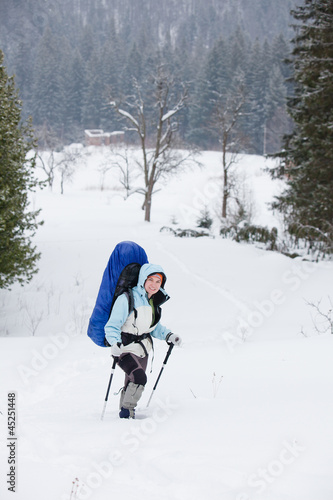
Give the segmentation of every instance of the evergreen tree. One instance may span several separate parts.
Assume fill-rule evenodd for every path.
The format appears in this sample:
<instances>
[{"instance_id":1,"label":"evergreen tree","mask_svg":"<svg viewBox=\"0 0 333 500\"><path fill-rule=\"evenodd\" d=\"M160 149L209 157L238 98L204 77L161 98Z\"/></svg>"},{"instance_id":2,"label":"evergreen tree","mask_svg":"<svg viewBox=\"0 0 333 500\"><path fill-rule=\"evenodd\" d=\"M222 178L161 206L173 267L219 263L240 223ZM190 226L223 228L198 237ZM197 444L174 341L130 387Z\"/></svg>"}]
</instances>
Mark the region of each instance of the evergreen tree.
<instances>
[{"instance_id":1,"label":"evergreen tree","mask_svg":"<svg viewBox=\"0 0 333 500\"><path fill-rule=\"evenodd\" d=\"M72 103L72 83L73 85L72 76L72 48L67 38L62 36L58 42L58 51L59 53L58 58L59 62L58 63L57 74L59 89L58 112L59 120L57 124L61 139L63 140L65 135L69 137L73 126L71 122L71 114L70 110Z\"/></svg>"},{"instance_id":2,"label":"evergreen tree","mask_svg":"<svg viewBox=\"0 0 333 500\"><path fill-rule=\"evenodd\" d=\"M25 40L21 40L18 45L17 54L15 60L15 64L16 68L15 73L15 82L17 86L20 90L20 95L26 107L31 106L32 93L33 71L34 64L33 63L33 58L31 54L31 48L29 44ZM23 110L23 117L24 115L24 108Z\"/></svg>"},{"instance_id":3,"label":"evergreen tree","mask_svg":"<svg viewBox=\"0 0 333 500\"><path fill-rule=\"evenodd\" d=\"M143 64L143 60L144 54L138 48L135 42L128 55L126 64L123 72L122 87L122 93L127 96L133 92L133 78L137 81L143 81L145 70Z\"/></svg>"},{"instance_id":4,"label":"evergreen tree","mask_svg":"<svg viewBox=\"0 0 333 500\"><path fill-rule=\"evenodd\" d=\"M85 81L86 87L84 91L83 112L83 124L85 129L98 129L101 125L101 112L106 99L103 95L103 88L100 76L100 61L98 51L96 50L92 53L91 57L86 66L85 73L86 76Z\"/></svg>"},{"instance_id":5,"label":"evergreen tree","mask_svg":"<svg viewBox=\"0 0 333 500\"><path fill-rule=\"evenodd\" d=\"M192 87L191 92L189 95L189 113L188 111L189 126L186 134L186 138L188 141L201 146L206 146L209 139L209 134L207 129L208 119L208 113L206 103L203 98L207 88L207 83L203 70L198 75Z\"/></svg>"},{"instance_id":6,"label":"evergreen tree","mask_svg":"<svg viewBox=\"0 0 333 500\"><path fill-rule=\"evenodd\" d=\"M294 18L298 21L292 56L296 89L294 98L289 100L289 112L295 123L294 132L285 138L285 149L280 155L282 159L280 167L274 173L280 176L286 174L288 175L287 187L283 194L279 196L273 206L282 212L290 229L313 228L308 237L325 236L332 246L333 208L333 76L333 0L306 0L304 5L297 8L293 13Z\"/></svg>"},{"instance_id":7,"label":"evergreen tree","mask_svg":"<svg viewBox=\"0 0 333 500\"><path fill-rule=\"evenodd\" d=\"M283 76L286 84L288 85L288 81L292 76L292 69L288 63L287 65L287 61L290 55L290 46L285 39L281 33L279 36L275 37L272 43L271 50L271 65L278 65ZM293 87L290 82L288 89L292 92Z\"/></svg>"},{"instance_id":8,"label":"evergreen tree","mask_svg":"<svg viewBox=\"0 0 333 500\"><path fill-rule=\"evenodd\" d=\"M89 22L82 30L81 36L79 42L79 49L83 60L86 61L90 60L91 57L96 47L94 34L91 26Z\"/></svg>"},{"instance_id":9,"label":"evergreen tree","mask_svg":"<svg viewBox=\"0 0 333 500\"><path fill-rule=\"evenodd\" d=\"M109 98L111 94L115 94L120 95L127 82L124 69L124 63L125 57L123 53L123 48L116 31L114 19L111 19L108 30L108 36L105 41L101 51L100 60L100 68L98 77L101 81L102 101L102 105L100 121L100 126L108 131L118 130L120 126L119 119L112 112L109 102Z\"/></svg>"},{"instance_id":10,"label":"evergreen tree","mask_svg":"<svg viewBox=\"0 0 333 500\"><path fill-rule=\"evenodd\" d=\"M249 71L247 77L247 86L249 90L249 106L248 110L249 118L247 125L247 130L254 148L254 152L258 154L263 154L264 150L264 138L265 122L268 117L267 100L267 91L269 84L270 58L270 52L268 44L260 45L258 42L253 45L250 61Z\"/></svg>"},{"instance_id":11,"label":"evergreen tree","mask_svg":"<svg viewBox=\"0 0 333 500\"><path fill-rule=\"evenodd\" d=\"M216 143L216 137L212 137L211 130L211 126L212 116L215 110L216 96L221 95L226 92L230 84L230 72L228 52L228 48L225 40L221 38L216 43L211 51L209 52L205 66L203 70L203 75L199 74L194 90L195 100L192 101L190 116L190 123L192 131L189 135L190 140L203 147L212 146Z\"/></svg>"},{"instance_id":12,"label":"evergreen tree","mask_svg":"<svg viewBox=\"0 0 333 500\"><path fill-rule=\"evenodd\" d=\"M7 288L16 281L23 283L29 281L36 271L36 262L40 258L26 233L33 234L39 223L35 222L39 211L27 211L29 205L28 194L36 186L37 182L32 175L35 164L35 156L27 158L28 153L34 145L32 130L30 124L21 124L21 104L15 87L13 78L9 78L3 63L3 54L0 50L0 106L1 110L0 119L0 288Z\"/></svg>"},{"instance_id":13,"label":"evergreen tree","mask_svg":"<svg viewBox=\"0 0 333 500\"><path fill-rule=\"evenodd\" d=\"M38 54L35 66L34 77L34 104L33 109L34 122L38 125L47 124L59 130L62 126L62 117L64 96L63 92L62 77L59 67L61 62L59 48L59 39L51 32L50 28L47 28L40 43Z\"/></svg>"},{"instance_id":14,"label":"evergreen tree","mask_svg":"<svg viewBox=\"0 0 333 500\"><path fill-rule=\"evenodd\" d=\"M249 49L251 45L249 38L244 36L243 32L238 25L234 33L228 41L229 46L230 70L232 72L233 76L239 69L245 72L247 68L249 55Z\"/></svg>"},{"instance_id":15,"label":"evergreen tree","mask_svg":"<svg viewBox=\"0 0 333 500\"><path fill-rule=\"evenodd\" d=\"M85 80L84 77L85 73L82 58L78 50L75 50L74 56L73 56L67 76L68 83L67 90L67 122L70 127L80 127L82 124L82 113L84 90L84 84Z\"/></svg>"},{"instance_id":16,"label":"evergreen tree","mask_svg":"<svg viewBox=\"0 0 333 500\"><path fill-rule=\"evenodd\" d=\"M263 151L264 155L275 152L280 150L282 136L286 133L288 126L288 119L285 109L287 90L279 65L273 65L269 74L268 87L266 91L266 104L265 102L266 117L264 125L264 144Z\"/></svg>"}]
</instances>

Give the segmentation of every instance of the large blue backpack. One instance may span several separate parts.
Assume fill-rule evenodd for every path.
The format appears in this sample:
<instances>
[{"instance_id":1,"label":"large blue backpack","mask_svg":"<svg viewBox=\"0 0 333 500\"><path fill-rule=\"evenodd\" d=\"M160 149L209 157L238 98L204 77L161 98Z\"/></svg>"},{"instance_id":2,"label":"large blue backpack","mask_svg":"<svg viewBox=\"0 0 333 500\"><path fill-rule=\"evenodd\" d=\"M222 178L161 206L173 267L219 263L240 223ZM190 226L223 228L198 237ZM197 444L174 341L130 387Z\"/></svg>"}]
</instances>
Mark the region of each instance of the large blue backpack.
<instances>
[{"instance_id":1,"label":"large blue backpack","mask_svg":"<svg viewBox=\"0 0 333 500\"><path fill-rule=\"evenodd\" d=\"M132 287L136 286L140 269L143 264L148 263L148 259L145 250L137 244L131 241L124 241L117 244L110 257L102 278L102 280L94 308L91 316L89 322L87 334L97 345L104 347L108 346L105 336L104 328L110 316L113 304L116 298L123 293L127 293L129 304L129 313L133 309L134 305L132 302L132 295L130 291Z\"/></svg>"}]
</instances>

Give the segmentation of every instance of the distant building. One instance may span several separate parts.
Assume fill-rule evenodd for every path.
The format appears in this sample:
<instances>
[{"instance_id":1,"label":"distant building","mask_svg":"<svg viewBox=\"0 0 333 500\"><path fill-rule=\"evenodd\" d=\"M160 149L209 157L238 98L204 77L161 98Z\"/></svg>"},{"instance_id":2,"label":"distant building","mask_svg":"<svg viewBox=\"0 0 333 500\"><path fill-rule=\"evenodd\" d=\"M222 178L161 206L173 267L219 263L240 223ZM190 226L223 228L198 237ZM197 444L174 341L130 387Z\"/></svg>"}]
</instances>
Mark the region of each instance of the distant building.
<instances>
[{"instance_id":1,"label":"distant building","mask_svg":"<svg viewBox=\"0 0 333 500\"><path fill-rule=\"evenodd\" d=\"M99 146L115 144L120 144L124 142L124 137L125 133L123 131L105 132L101 129L93 129L91 130L85 130L85 140L86 146Z\"/></svg>"}]
</instances>

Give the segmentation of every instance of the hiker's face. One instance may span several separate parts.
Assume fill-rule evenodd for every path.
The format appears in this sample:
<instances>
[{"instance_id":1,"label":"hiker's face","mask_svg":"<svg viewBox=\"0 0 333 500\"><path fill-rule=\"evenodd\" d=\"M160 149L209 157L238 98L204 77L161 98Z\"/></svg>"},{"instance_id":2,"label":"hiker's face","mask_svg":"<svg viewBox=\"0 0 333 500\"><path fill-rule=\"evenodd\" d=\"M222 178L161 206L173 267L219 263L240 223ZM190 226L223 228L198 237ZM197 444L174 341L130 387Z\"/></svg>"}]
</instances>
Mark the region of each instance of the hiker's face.
<instances>
[{"instance_id":1,"label":"hiker's face","mask_svg":"<svg viewBox=\"0 0 333 500\"><path fill-rule=\"evenodd\" d=\"M156 293L160 289L162 282L161 284L161 279L157 276L149 276L145 282L145 284L144 286L149 298Z\"/></svg>"}]
</instances>

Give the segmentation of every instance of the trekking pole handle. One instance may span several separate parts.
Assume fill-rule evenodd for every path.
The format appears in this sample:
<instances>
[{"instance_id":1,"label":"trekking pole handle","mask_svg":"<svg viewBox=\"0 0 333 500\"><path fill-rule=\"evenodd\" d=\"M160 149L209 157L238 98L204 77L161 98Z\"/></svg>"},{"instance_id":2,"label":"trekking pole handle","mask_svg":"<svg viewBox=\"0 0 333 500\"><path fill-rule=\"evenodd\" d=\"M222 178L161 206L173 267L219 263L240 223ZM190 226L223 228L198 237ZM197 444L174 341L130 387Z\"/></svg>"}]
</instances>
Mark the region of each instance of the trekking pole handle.
<instances>
[{"instance_id":1,"label":"trekking pole handle","mask_svg":"<svg viewBox=\"0 0 333 500\"><path fill-rule=\"evenodd\" d=\"M168 359L171 354L173 348L175 344L173 343L169 343L169 348L166 355L163 365L165 365L167 363Z\"/></svg>"}]
</instances>

